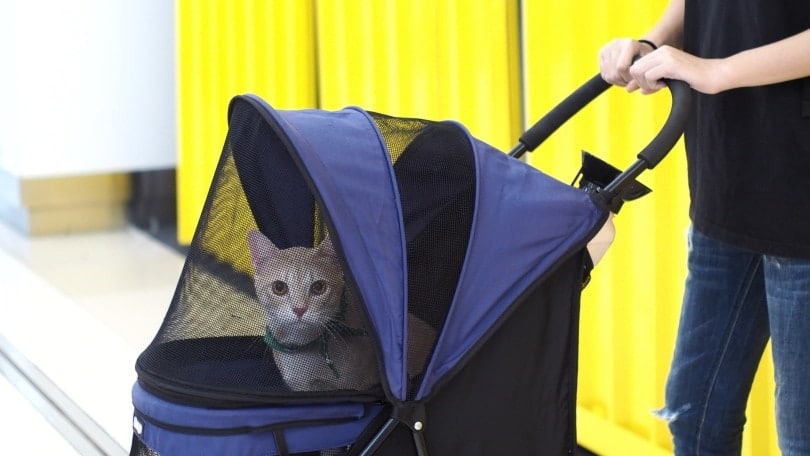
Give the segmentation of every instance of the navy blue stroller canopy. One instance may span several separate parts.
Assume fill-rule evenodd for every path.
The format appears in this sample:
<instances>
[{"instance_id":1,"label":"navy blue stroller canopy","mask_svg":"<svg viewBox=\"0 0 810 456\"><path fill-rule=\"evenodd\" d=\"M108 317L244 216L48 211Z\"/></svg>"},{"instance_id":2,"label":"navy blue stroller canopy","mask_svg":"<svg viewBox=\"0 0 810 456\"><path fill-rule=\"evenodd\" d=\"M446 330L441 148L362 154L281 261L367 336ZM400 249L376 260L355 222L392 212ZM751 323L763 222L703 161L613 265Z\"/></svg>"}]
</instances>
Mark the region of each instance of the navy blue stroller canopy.
<instances>
[{"instance_id":1,"label":"navy blue stroller canopy","mask_svg":"<svg viewBox=\"0 0 810 456\"><path fill-rule=\"evenodd\" d=\"M396 118L352 108L334 112L317 110L279 111L254 96L238 96L230 102L228 136L170 308L157 335L137 361L138 381L133 390L135 432L132 455L206 454L372 454L557 454L574 449L577 327L580 289L591 265L584 247L607 219L608 208L589 192L566 185L472 137L459 123ZM335 283L335 308L321 332L305 340L285 340L288 330L277 325L263 293L290 296L295 278L262 282L268 260L255 260L259 242L271 245L274 257L321 264L326 244L341 272L339 281L317 280L308 285L309 295L325 295ZM293 307L299 321L313 311Z\"/></svg>"}]
</instances>

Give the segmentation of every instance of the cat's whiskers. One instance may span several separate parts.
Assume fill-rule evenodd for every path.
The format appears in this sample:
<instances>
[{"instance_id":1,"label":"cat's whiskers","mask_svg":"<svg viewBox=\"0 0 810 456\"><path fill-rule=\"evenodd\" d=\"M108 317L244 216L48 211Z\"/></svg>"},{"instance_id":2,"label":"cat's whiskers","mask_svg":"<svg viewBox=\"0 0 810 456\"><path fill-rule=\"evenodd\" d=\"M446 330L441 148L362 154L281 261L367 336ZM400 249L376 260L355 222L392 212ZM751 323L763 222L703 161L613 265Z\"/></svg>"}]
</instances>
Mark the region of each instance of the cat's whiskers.
<instances>
[{"instance_id":1,"label":"cat's whiskers","mask_svg":"<svg viewBox=\"0 0 810 456\"><path fill-rule=\"evenodd\" d=\"M330 339L335 340L341 343L346 344L346 335L341 330L341 326L344 323L334 320L330 320L324 327L324 332Z\"/></svg>"}]
</instances>

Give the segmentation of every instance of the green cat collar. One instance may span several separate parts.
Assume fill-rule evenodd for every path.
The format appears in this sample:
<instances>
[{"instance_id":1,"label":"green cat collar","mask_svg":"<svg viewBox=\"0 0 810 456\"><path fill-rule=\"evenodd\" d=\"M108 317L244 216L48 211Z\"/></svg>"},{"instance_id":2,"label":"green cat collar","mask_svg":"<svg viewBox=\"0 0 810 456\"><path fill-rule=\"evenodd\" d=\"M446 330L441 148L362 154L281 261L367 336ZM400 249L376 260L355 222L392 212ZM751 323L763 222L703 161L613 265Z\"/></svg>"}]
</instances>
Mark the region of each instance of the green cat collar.
<instances>
[{"instance_id":1,"label":"green cat collar","mask_svg":"<svg viewBox=\"0 0 810 456\"><path fill-rule=\"evenodd\" d=\"M329 353L329 339L332 334L345 337L365 337L369 335L366 330L349 327L341 321L333 320L327 324L326 328L318 338L304 344L286 343L279 341L272 333L268 325L266 328L263 340L270 348L286 353L293 353L310 350L317 346L320 354L324 359L336 378L340 379L340 375Z\"/></svg>"}]
</instances>

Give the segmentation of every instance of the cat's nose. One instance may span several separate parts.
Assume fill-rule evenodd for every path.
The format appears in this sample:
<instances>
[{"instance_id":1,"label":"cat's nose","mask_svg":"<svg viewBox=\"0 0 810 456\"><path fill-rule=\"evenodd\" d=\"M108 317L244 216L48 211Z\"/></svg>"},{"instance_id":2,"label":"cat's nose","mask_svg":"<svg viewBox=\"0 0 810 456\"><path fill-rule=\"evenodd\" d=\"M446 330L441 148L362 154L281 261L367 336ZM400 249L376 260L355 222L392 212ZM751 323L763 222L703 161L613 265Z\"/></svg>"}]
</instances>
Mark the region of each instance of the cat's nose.
<instances>
[{"instance_id":1,"label":"cat's nose","mask_svg":"<svg viewBox=\"0 0 810 456\"><path fill-rule=\"evenodd\" d=\"M292 310L297 316L299 319L302 318L302 317L307 310L307 308L305 307L293 307Z\"/></svg>"}]
</instances>

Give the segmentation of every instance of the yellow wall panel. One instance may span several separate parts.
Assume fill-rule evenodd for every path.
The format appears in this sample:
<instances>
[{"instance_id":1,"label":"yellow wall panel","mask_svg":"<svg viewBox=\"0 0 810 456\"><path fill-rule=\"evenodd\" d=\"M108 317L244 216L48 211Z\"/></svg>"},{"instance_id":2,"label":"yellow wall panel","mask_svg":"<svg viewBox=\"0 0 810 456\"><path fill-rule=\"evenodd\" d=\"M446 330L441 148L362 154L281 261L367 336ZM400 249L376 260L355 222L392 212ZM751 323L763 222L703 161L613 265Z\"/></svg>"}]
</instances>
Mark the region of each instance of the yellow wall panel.
<instances>
[{"instance_id":1,"label":"yellow wall panel","mask_svg":"<svg viewBox=\"0 0 810 456\"><path fill-rule=\"evenodd\" d=\"M230 2L215 0L176 0L177 117L178 127L178 239L183 244L189 243L195 229L227 131L227 106L233 96L244 93L256 93L275 107L285 109L316 107L314 20L314 7L311 0L249 0Z\"/></svg>"},{"instance_id":2,"label":"yellow wall panel","mask_svg":"<svg viewBox=\"0 0 810 456\"><path fill-rule=\"evenodd\" d=\"M338 109L347 105L357 105L366 109L396 116L425 118L437 120L452 119L460 121L476 136L502 149L508 149L515 143L520 131L518 2L505 0L473 2L461 0L392 0L383 2L370 0L343 1L339 0L316 0L317 7L320 107L327 109Z\"/></svg>"},{"instance_id":3,"label":"yellow wall panel","mask_svg":"<svg viewBox=\"0 0 810 456\"><path fill-rule=\"evenodd\" d=\"M680 143L656 169L644 173L639 179L654 190L652 194L626 205L616 219L617 240L594 272L592 281L583 294L578 401L578 434L580 443L603 456L671 454L670 436L666 424L651 413L663 405L663 391L673 347L685 274L688 198L683 147ZM524 103L529 125L598 71L597 51L609 40L621 36L640 37L656 20L668 1L630 0L622 2L559 2L548 0L524 0L522 13L525 79ZM620 168L626 168L664 123L671 102L667 92L647 97L612 88L571 120L533 153L529 162L564 181L570 181L579 167L580 150L584 148ZM759 374L749 406L749 423L745 435L745 455L778 455L773 428L772 369L767 358Z\"/></svg>"},{"instance_id":4,"label":"yellow wall panel","mask_svg":"<svg viewBox=\"0 0 810 456\"><path fill-rule=\"evenodd\" d=\"M190 242L227 129L225 114L231 96L247 92L260 95L277 108L318 107L335 110L351 104L392 115L459 120L478 137L504 149L511 147L520 133L519 67L517 2L503 0L470 4L461 0L432 1L306 0L291 2L282 0L229 2L177 0L178 116L178 230L181 243Z\"/></svg>"}]
</instances>

